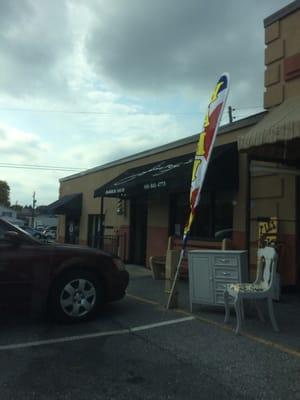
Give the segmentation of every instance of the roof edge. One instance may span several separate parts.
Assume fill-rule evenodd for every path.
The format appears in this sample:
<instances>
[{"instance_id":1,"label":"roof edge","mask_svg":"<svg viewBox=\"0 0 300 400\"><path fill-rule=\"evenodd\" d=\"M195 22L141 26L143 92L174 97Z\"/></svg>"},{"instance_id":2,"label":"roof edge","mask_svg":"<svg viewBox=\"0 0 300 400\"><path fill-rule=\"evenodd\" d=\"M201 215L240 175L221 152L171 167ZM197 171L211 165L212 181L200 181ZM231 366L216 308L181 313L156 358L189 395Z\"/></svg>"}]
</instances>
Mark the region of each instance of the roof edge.
<instances>
[{"instance_id":1,"label":"roof edge","mask_svg":"<svg viewBox=\"0 0 300 400\"><path fill-rule=\"evenodd\" d=\"M268 17L264 19L264 26L265 28L277 21L286 17L290 14L299 9L300 9L300 0L296 0L291 3L272 14Z\"/></svg>"},{"instance_id":2,"label":"roof edge","mask_svg":"<svg viewBox=\"0 0 300 400\"><path fill-rule=\"evenodd\" d=\"M59 179L59 182L64 182L75 179L94 173L104 170L111 167L119 165L142 158L142 157L149 156L180 147L184 145L192 143L197 142L200 133L195 134L154 148L147 150L109 162L93 168ZM245 127L251 126L255 124L260 121L267 112L266 110L261 112L222 126L218 129L218 135L226 134Z\"/></svg>"}]
</instances>

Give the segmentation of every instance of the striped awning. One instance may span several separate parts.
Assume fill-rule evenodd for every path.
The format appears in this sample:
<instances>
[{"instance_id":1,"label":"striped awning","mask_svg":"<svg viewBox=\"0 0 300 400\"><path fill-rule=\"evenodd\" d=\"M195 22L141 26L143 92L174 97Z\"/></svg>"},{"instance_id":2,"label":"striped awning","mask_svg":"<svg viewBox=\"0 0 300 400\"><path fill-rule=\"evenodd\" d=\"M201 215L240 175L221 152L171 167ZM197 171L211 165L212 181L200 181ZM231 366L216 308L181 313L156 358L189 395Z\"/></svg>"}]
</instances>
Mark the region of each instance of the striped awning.
<instances>
[{"instance_id":1,"label":"striped awning","mask_svg":"<svg viewBox=\"0 0 300 400\"><path fill-rule=\"evenodd\" d=\"M280 105L274 108L256 125L245 134L238 139L238 147L239 151L246 151L252 148L262 146L269 144L282 143L286 143L295 139L300 139L300 96L296 96L287 99Z\"/></svg>"}]
</instances>

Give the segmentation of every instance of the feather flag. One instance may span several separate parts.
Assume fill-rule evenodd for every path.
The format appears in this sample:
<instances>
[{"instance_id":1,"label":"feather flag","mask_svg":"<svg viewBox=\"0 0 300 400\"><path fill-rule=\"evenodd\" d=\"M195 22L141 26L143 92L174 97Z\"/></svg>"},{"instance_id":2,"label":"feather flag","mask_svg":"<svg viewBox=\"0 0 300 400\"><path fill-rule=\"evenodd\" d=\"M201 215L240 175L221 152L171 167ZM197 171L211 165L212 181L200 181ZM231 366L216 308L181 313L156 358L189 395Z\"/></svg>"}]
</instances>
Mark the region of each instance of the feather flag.
<instances>
[{"instance_id":1,"label":"feather flag","mask_svg":"<svg viewBox=\"0 0 300 400\"><path fill-rule=\"evenodd\" d=\"M225 105L229 90L229 75L225 72L219 79L211 97L207 112L204 119L203 130L200 134L196 150L193 167L192 174L190 194L190 214L186 225L184 229L183 242L183 246L185 247L188 235L190 231L200 199L201 191L205 177L210 158L213 148L217 132Z\"/></svg>"},{"instance_id":2,"label":"feather flag","mask_svg":"<svg viewBox=\"0 0 300 400\"><path fill-rule=\"evenodd\" d=\"M188 235L190 231L200 199L201 191L205 177L206 172L213 148L217 132L225 105L229 89L229 75L225 73L219 79L211 97L207 112L204 119L203 130L200 134L194 159L192 174L190 194L190 214L186 225L184 229L183 243L174 279L172 285L167 304L167 309L173 307L175 288L181 264L184 256Z\"/></svg>"}]
</instances>

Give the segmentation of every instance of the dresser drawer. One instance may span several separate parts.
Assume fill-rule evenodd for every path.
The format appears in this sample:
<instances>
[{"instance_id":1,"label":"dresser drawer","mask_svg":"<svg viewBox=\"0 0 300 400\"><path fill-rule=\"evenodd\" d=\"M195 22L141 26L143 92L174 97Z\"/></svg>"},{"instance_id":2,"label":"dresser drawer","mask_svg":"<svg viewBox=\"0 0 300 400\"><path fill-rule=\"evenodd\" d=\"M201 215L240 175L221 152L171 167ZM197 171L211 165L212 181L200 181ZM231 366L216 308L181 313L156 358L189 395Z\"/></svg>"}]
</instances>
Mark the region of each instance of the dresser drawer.
<instances>
[{"instance_id":1,"label":"dresser drawer","mask_svg":"<svg viewBox=\"0 0 300 400\"><path fill-rule=\"evenodd\" d=\"M215 279L229 280L230 282L239 280L239 273L237 268L229 268L215 267L214 270L214 275Z\"/></svg>"},{"instance_id":2,"label":"dresser drawer","mask_svg":"<svg viewBox=\"0 0 300 400\"><path fill-rule=\"evenodd\" d=\"M237 266L238 264L238 259L236 256L232 255L215 255L213 258L213 264L216 266Z\"/></svg>"},{"instance_id":3,"label":"dresser drawer","mask_svg":"<svg viewBox=\"0 0 300 400\"><path fill-rule=\"evenodd\" d=\"M215 284L215 290L222 291L224 291L226 289L226 285L232 283L233 283L232 279L231 281L216 281Z\"/></svg>"}]
</instances>

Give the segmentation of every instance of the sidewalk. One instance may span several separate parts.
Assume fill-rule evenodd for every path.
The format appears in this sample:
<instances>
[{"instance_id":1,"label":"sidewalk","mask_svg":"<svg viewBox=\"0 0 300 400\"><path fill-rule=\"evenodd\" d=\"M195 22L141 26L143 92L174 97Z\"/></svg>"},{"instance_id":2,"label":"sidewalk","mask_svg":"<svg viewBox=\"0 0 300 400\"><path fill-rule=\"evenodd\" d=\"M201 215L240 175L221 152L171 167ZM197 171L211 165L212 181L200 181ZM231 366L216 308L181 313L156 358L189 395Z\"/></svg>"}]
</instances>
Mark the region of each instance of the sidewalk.
<instances>
[{"instance_id":1,"label":"sidewalk","mask_svg":"<svg viewBox=\"0 0 300 400\"><path fill-rule=\"evenodd\" d=\"M258 318L255 310L250 302L245 304L246 319L243 321L242 334L269 346L273 346L300 357L300 296L295 294L291 295L286 294L281 296L280 301L274 303L275 315L280 329L279 333L274 332L268 318L268 314L264 303L265 310L266 322L262 323ZM142 266L132 265L130 264L125 266L130 275L130 281L128 289L128 294L142 299L152 301L163 307L167 305L168 296L165 292L165 280L153 280L150 270ZM229 325L224 325L224 311L223 307L199 305L193 304L193 314L205 323L216 324L222 329L231 328L235 328L236 320L234 310L232 311ZM189 301L189 285L188 281L179 280L178 285L179 292L178 301L178 309L186 312L190 312Z\"/></svg>"}]
</instances>

